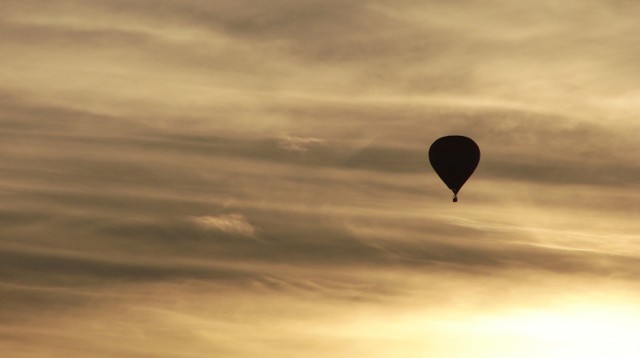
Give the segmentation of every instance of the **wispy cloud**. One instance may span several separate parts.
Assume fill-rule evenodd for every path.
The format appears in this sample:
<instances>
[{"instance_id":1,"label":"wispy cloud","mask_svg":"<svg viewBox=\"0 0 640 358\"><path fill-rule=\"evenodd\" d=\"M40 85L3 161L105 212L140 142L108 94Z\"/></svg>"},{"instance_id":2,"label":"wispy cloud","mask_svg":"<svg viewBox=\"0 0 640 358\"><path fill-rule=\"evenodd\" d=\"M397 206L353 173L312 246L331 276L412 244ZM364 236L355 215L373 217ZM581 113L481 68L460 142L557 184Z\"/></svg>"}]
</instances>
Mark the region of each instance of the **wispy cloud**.
<instances>
[{"instance_id":1,"label":"wispy cloud","mask_svg":"<svg viewBox=\"0 0 640 358\"><path fill-rule=\"evenodd\" d=\"M640 212L638 189L638 95L637 4L626 1L395 1L393 5L377 1L295 0L212 2L195 0L79 1L7 0L0 21L0 287L0 350L16 358L46 352L52 356L253 357L453 356L441 345L475 347L472 355L498 357L467 324L480 314L499 315L507 311L585 300L636 307L628 298L638 293L637 217ZM427 149L436 138L450 134L470 135L481 146L482 162L453 205L449 192L428 164Z\"/></svg>"},{"instance_id":2,"label":"wispy cloud","mask_svg":"<svg viewBox=\"0 0 640 358\"><path fill-rule=\"evenodd\" d=\"M193 219L203 228L209 230L216 230L231 234L238 234L251 237L256 234L256 230L241 213L232 213L216 216L203 216Z\"/></svg>"},{"instance_id":3,"label":"wispy cloud","mask_svg":"<svg viewBox=\"0 0 640 358\"><path fill-rule=\"evenodd\" d=\"M310 147L317 145L324 144L325 142L324 140L317 138L308 137L304 137L286 136L280 140L278 144L280 148L289 151L300 152L304 152L308 151Z\"/></svg>"}]
</instances>

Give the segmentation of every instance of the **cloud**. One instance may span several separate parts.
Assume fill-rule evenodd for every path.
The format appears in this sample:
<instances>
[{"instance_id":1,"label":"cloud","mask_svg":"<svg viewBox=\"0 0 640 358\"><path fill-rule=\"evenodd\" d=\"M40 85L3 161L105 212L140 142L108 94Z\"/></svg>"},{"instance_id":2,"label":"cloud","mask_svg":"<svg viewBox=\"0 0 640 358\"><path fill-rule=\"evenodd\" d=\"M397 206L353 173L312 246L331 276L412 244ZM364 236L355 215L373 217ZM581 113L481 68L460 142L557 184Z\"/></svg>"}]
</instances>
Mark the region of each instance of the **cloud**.
<instances>
[{"instance_id":1,"label":"cloud","mask_svg":"<svg viewBox=\"0 0 640 358\"><path fill-rule=\"evenodd\" d=\"M321 144L325 144L325 141L319 138L305 137L286 136L279 141L278 146L282 149L289 151L300 152L304 152L308 151L310 147Z\"/></svg>"},{"instance_id":2,"label":"cloud","mask_svg":"<svg viewBox=\"0 0 640 358\"><path fill-rule=\"evenodd\" d=\"M252 237L256 235L256 230L241 213L232 213L216 216L203 216L193 219L206 230L216 230L231 234L237 234Z\"/></svg>"},{"instance_id":3,"label":"cloud","mask_svg":"<svg viewBox=\"0 0 640 358\"><path fill-rule=\"evenodd\" d=\"M32 356L37 349L61 356L232 356L389 356L388 347L373 350L381 332L401 332L397 347L420 347L413 352L438 358L432 347L415 345L426 337L443 337L443 322L471 321L474 313L574 299L577 294L604 301L619 291L628 296L638 292L637 222L638 132L635 81L638 68L636 3L623 1L513 2L504 0L398 1L391 5L376 1L294 0L216 2L195 0L77 1L8 0L0 24L0 170L0 302L0 346L12 356ZM438 136L464 134L476 139L482 150L481 163L456 205L428 163L427 148ZM430 327L418 334L409 327Z\"/></svg>"}]
</instances>

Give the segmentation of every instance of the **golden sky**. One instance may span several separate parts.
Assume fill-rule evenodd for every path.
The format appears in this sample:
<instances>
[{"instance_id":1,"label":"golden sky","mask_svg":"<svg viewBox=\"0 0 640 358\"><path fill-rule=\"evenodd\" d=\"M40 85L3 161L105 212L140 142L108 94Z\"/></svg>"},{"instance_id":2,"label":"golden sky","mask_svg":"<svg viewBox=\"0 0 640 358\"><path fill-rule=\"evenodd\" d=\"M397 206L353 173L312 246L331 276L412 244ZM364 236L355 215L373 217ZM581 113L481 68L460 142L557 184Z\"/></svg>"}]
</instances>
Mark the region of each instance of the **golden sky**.
<instances>
[{"instance_id":1,"label":"golden sky","mask_svg":"<svg viewBox=\"0 0 640 358\"><path fill-rule=\"evenodd\" d=\"M88 1L3 0L0 15L0 349L6 357L187 357L337 357L523 358L534 357L640 357L640 145L636 136L640 131L640 2L620 0L422 0L213 0L110 0ZM458 204L428 164L427 151L433 140L448 134L468 135L479 144L483 155L477 171L461 191Z\"/></svg>"}]
</instances>

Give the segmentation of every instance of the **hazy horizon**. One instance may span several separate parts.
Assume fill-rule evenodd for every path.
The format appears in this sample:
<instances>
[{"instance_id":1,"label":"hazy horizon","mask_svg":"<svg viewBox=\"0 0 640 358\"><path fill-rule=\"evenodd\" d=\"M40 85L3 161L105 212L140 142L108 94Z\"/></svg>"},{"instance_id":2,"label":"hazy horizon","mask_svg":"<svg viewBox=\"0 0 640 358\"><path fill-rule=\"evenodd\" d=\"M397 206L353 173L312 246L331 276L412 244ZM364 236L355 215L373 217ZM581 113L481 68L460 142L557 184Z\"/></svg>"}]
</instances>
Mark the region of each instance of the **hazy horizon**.
<instances>
[{"instance_id":1,"label":"hazy horizon","mask_svg":"<svg viewBox=\"0 0 640 358\"><path fill-rule=\"evenodd\" d=\"M10 357L444 357L637 357L640 326L640 183L640 121L640 52L637 39L640 4L629 1L477 1L273 0L269 1L133 0L78 1L6 0L0 20L0 208L0 350ZM472 137L483 151L479 167L461 191L458 204L428 164L427 151L433 140L452 133Z\"/></svg>"}]
</instances>

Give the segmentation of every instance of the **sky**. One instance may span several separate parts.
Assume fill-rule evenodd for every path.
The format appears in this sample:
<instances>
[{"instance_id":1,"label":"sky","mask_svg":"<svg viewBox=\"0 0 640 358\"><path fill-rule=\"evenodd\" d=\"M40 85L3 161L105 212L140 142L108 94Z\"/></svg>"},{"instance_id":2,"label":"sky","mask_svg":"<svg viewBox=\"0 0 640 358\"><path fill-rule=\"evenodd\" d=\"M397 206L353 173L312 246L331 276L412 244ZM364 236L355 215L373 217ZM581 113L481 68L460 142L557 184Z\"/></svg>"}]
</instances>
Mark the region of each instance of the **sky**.
<instances>
[{"instance_id":1,"label":"sky","mask_svg":"<svg viewBox=\"0 0 640 358\"><path fill-rule=\"evenodd\" d=\"M423 0L234 0L110 0L88 1L3 0L0 21L0 350L10 357L234 358L257 357L492 357L636 357L640 355L640 182L640 87L637 80L640 69L640 2L620 0ZM479 167L461 191L458 204L430 166L426 152L435 139L452 133L472 137L483 151Z\"/></svg>"}]
</instances>

